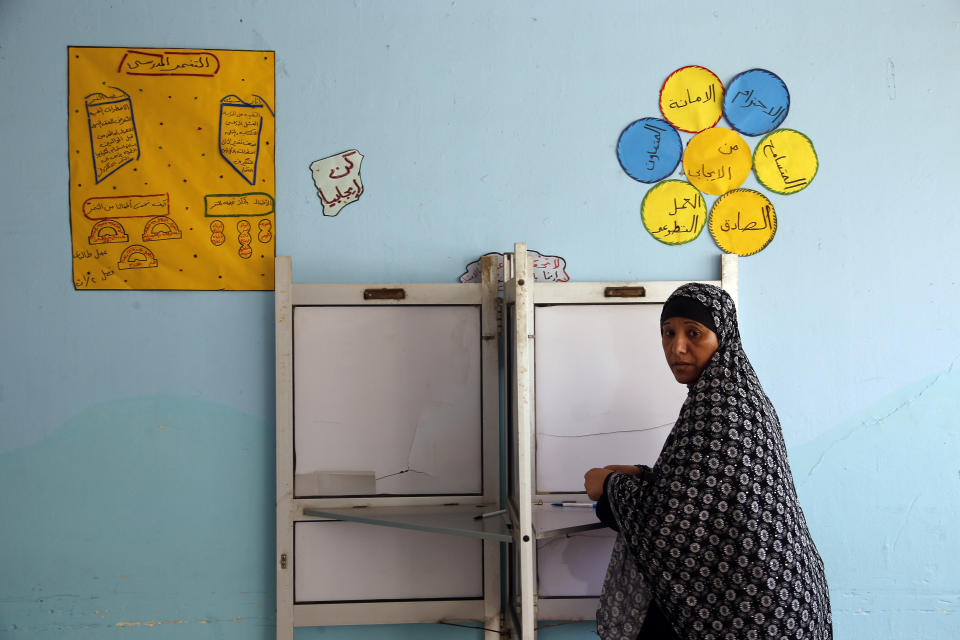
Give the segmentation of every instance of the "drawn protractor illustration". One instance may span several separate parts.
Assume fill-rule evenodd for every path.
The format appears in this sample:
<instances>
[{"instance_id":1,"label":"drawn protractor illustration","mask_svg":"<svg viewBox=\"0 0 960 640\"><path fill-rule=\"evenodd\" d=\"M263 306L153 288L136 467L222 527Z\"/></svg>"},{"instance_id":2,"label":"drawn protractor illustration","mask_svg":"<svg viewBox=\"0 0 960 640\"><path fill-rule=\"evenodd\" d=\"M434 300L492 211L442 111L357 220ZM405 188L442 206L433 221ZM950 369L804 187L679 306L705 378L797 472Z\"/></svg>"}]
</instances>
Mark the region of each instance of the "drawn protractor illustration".
<instances>
[{"instance_id":1,"label":"drawn protractor illustration","mask_svg":"<svg viewBox=\"0 0 960 640\"><path fill-rule=\"evenodd\" d=\"M141 245L134 244L126 248L122 253L118 262L118 268L123 270L130 269L154 268L158 266L158 261L154 253L149 249Z\"/></svg>"},{"instance_id":2,"label":"drawn protractor illustration","mask_svg":"<svg viewBox=\"0 0 960 640\"><path fill-rule=\"evenodd\" d=\"M157 216L147 221L141 238L145 241L153 241L171 239L178 239L182 238L182 233L175 221L171 218L167 216Z\"/></svg>"},{"instance_id":3,"label":"drawn protractor illustration","mask_svg":"<svg viewBox=\"0 0 960 640\"><path fill-rule=\"evenodd\" d=\"M119 221L111 219L98 220L92 227L88 240L90 244L119 243L124 243L130 239Z\"/></svg>"}]
</instances>

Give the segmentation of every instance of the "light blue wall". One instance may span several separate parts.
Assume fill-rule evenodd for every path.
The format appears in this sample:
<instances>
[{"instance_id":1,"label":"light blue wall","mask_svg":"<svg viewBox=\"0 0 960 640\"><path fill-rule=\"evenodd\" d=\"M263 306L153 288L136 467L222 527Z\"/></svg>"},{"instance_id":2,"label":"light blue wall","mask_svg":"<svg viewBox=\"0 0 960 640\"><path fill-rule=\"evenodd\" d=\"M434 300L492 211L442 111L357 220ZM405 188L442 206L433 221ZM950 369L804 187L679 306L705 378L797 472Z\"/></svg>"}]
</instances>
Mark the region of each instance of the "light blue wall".
<instances>
[{"instance_id":1,"label":"light blue wall","mask_svg":"<svg viewBox=\"0 0 960 640\"><path fill-rule=\"evenodd\" d=\"M67 45L268 49L277 51L277 253L292 255L296 281L453 281L482 252L510 250L515 240L566 258L574 280L718 278L719 251L706 234L686 247L666 248L643 231L638 208L646 188L623 175L613 151L618 134L634 118L656 115L658 88L668 72L687 64L707 65L725 81L748 67L768 67L786 80L794 100L786 123L813 138L822 166L813 186L795 196L774 198L781 226L771 247L741 262L741 315L746 347L782 419L802 502L828 569L838 639L956 638L960 629L960 556L955 551L960 515L960 337L956 245L960 224L957 206L960 6L955 0L912 2L719 3L378 1L331 2L53 1L0 0L0 114L2 118L0 264L0 581L0 638L270 638L274 626L273 505L273 319L270 293L75 292L72 287L67 197L66 54ZM353 147L362 151L365 194L336 218L324 218L310 179L309 162ZM303 630L300 638L471 638L474 632L420 626ZM591 638L589 624L543 633L545 638Z\"/></svg>"}]
</instances>

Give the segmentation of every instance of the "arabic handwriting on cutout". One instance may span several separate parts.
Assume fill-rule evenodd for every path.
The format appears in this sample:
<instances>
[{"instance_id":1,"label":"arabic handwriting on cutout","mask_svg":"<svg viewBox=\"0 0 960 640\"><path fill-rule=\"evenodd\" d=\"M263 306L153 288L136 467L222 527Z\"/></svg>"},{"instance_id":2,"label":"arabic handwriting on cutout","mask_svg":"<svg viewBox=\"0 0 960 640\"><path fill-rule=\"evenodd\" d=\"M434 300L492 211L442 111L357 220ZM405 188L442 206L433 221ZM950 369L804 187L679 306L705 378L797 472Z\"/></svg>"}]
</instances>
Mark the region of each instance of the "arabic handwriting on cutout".
<instances>
[{"instance_id":1,"label":"arabic handwriting on cutout","mask_svg":"<svg viewBox=\"0 0 960 640\"><path fill-rule=\"evenodd\" d=\"M773 143L767 142L762 149L764 155L773 159L783 181L784 186L788 189L797 189L801 188L807 184L807 179L802 178L791 179L787 172L782 165L780 161L788 157L784 154L777 154Z\"/></svg>"},{"instance_id":2,"label":"arabic handwriting on cutout","mask_svg":"<svg viewBox=\"0 0 960 640\"><path fill-rule=\"evenodd\" d=\"M743 95L742 104L738 105L742 108L746 108L757 107L763 112L771 118L771 120L776 120L779 115L784 112L784 107L779 105L773 105L768 108L761 99L753 97L755 90L737 91L732 102L736 104L739 98Z\"/></svg>"},{"instance_id":3,"label":"arabic handwriting on cutout","mask_svg":"<svg viewBox=\"0 0 960 640\"><path fill-rule=\"evenodd\" d=\"M131 98L120 89L116 95L108 95L101 93L90 94L85 97L88 125L90 132L93 158L97 183L124 164L139 157L139 144L137 139ZM97 103L95 100L111 99L110 103Z\"/></svg>"},{"instance_id":4,"label":"arabic handwriting on cutout","mask_svg":"<svg viewBox=\"0 0 960 640\"><path fill-rule=\"evenodd\" d=\"M162 73L170 73L184 69L197 70L208 70L213 66L211 62L213 55L206 53L199 53L192 57L187 54L176 54L177 59L182 61L173 63L169 54L162 54L155 56L147 54L140 55L149 55L147 59L139 58L133 58L126 60L124 65L128 73L137 73L141 74L145 72Z\"/></svg>"},{"instance_id":5,"label":"arabic handwriting on cutout","mask_svg":"<svg viewBox=\"0 0 960 640\"><path fill-rule=\"evenodd\" d=\"M716 103L716 97L715 86L711 82L702 98L699 94L695 97L692 96L689 88L686 89L686 98L682 103L677 100L670 102L668 106L671 108L676 109L682 108L693 103L704 103L712 101Z\"/></svg>"},{"instance_id":6,"label":"arabic handwriting on cutout","mask_svg":"<svg viewBox=\"0 0 960 640\"><path fill-rule=\"evenodd\" d=\"M673 212L667 215L676 215L679 211L687 208L688 206L696 210L702 207L703 203L702 199L699 193L692 198L683 198L683 203L678 205L677 198L673 198L674 209Z\"/></svg>"},{"instance_id":7,"label":"arabic handwriting on cutout","mask_svg":"<svg viewBox=\"0 0 960 640\"><path fill-rule=\"evenodd\" d=\"M327 176L332 179L338 179L343 178L350 174L351 171L354 166L353 162L349 158L350 156L357 153L356 151L351 151L340 155L341 159L344 160L344 168L342 173L336 173L340 166L338 165L331 168Z\"/></svg>"},{"instance_id":8,"label":"arabic handwriting on cutout","mask_svg":"<svg viewBox=\"0 0 960 640\"><path fill-rule=\"evenodd\" d=\"M713 181L727 178L732 179L732 168L727 165L723 165L715 170L707 170L704 164L702 164L700 169L695 171L690 175L693 177L701 177L707 180Z\"/></svg>"},{"instance_id":9,"label":"arabic handwriting on cutout","mask_svg":"<svg viewBox=\"0 0 960 640\"><path fill-rule=\"evenodd\" d=\"M323 205L323 213L327 216L336 216L343 207L358 200L365 190L360 177L360 167L363 157L358 150L352 149L311 163L310 168L317 194Z\"/></svg>"},{"instance_id":10,"label":"arabic handwriting on cutout","mask_svg":"<svg viewBox=\"0 0 960 640\"><path fill-rule=\"evenodd\" d=\"M656 165L656 160L660 158L658 154L661 142L661 135L665 130L648 122L644 122L644 128L653 133L653 137L655 144L652 150L647 151L648 158L647 168L652 171Z\"/></svg>"},{"instance_id":11,"label":"arabic handwriting on cutout","mask_svg":"<svg viewBox=\"0 0 960 640\"><path fill-rule=\"evenodd\" d=\"M210 66L208 58L202 55L191 61L186 61L175 65L171 64L168 56L161 55L159 60L135 60L127 63L128 70L133 70L143 66L148 66L151 70L158 71L173 71L185 68L199 68L204 69Z\"/></svg>"},{"instance_id":12,"label":"arabic handwriting on cutout","mask_svg":"<svg viewBox=\"0 0 960 640\"><path fill-rule=\"evenodd\" d=\"M225 160L250 184L255 184L260 145L260 138L263 126L262 105L240 100L233 96L227 96L221 103L221 132L219 136L220 151Z\"/></svg>"},{"instance_id":13,"label":"arabic handwriting on cutout","mask_svg":"<svg viewBox=\"0 0 960 640\"><path fill-rule=\"evenodd\" d=\"M692 216L689 227L683 227L675 220L673 221L673 225L672 229L669 225L660 225L656 233L662 233L667 236L679 233L694 233L698 227L699 215L696 214Z\"/></svg>"},{"instance_id":14,"label":"arabic handwriting on cutout","mask_svg":"<svg viewBox=\"0 0 960 640\"><path fill-rule=\"evenodd\" d=\"M351 150L340 155L338 163L329 170L327 175L330 179L339 181L334 186L334 194L330 193L330 184L318 189L318 194L323 202L330 206L352 202L359 198L363 190L362 184L356 178L352 178L351 185L341 190L341 184L346 183L344 179L350 175L355 165L351 158L359 152L355 150Z\"/></svg>"},{"instance_id":15,"label":"arabic handwriting on cutout","mask_svg":"<svg viewBox=\"0 0 960 640\"><path fill-rule=\"evenodd\" d=\"M741 211L737 210L737 216L736 223L731 226L729 219L725 219L720 231L728 232L729 231L756 231L765 230L772 227L771 205L764 205L761 211L761 215L763 222L763 226L758 226L758 221L751 221L742 226L741 221Z\"/></svg>"},{"instance_id":16,"label":"arabic handwriting on cutout","mask_svg":"<svg viewBox=\"0 0 960 640\"><path fill-rule=\"evenodd\" d=\"M333 206L342 202L346 203L357 199L362 194L363 190L362 185L354 178L351 186L344 190L341 189L339 184L335 185L335 193L331 198L324 194L324 189L319 187L318 191L319 195L322 201L329 206ZM326 192L329 194L329 187Z\"/></svg>"}]
</instances>

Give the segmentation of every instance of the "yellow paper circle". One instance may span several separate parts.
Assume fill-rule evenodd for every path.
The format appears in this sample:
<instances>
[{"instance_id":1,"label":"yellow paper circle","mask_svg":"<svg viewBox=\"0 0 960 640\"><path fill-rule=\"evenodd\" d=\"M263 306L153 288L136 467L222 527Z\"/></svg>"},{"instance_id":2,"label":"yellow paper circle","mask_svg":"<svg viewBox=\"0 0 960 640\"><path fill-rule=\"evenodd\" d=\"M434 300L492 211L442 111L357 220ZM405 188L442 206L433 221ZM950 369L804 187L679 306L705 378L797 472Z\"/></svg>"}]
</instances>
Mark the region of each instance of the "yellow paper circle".
<instances>
[{"instance_id":1,"label":"yellow paper circle","mask_svg":"<svg viewBox=\"0 0 960 640\"><path fill-rule=\"evenodd\" d=\"M808 186L818 171L818 159L812 143L803 133L790 129L777 129L761 139L754 152L754 168L758 181L769 190L781 194L790 194L798 192Z\"/></svg>"},{"instance_id":2,"label":"yellow paper circle","mask_svg":"<svg viewBox=\"0 0 960 640\"><path fill-rule=\"evenodd\" d=\"M699 66L687 66L673 72L665 81L660 94L660 109L666 120L678 129L694 133L702 131L716 124L721 117L724 93L723 85L717 76L707 69Z\"/></svg>"},{"instance_id":3,"label":"yellow paper circle","mask_svg":"<svg viewBox=\"0 0 960 640\"><path fill-rule=\"evenodd\" d=\"M777 226L776 214L770 201L759 192L748 189L738 189L728 193L717 199L711 210L709 221L709 229L716 243L723 251L741 256L748 256L758 252L767 246L774 236Z\"/></svg>"},{"instance_id":4,"label":"yellow paper circle","mask_svg":"<svg viewBox=\"0 0 960 640\"><path fill-rule=\"evenodd\" d=\"M678 180L664 180L649 190L643 199L641 210L643 223L648 232L656 239L670 245L677 245L692 241L700 234L707 220L707 210L703 197L697 189L687 182Z\"/></svg>"},{"instance_id":5,"label":"yellow paper circle","mask_svg":"<svg viewBox=\"0 0 960 640\"><path fill-rule=\"evenodd\" d=\"M702 132L693 137L688 144L683 156L683 165L685 174L690 182L700 191L713 195L720 195L741 186L749 175L752 165L752 156L748 145L740 135L734 131L720 127L713 127Z\"/></svg>"}]
</instances>

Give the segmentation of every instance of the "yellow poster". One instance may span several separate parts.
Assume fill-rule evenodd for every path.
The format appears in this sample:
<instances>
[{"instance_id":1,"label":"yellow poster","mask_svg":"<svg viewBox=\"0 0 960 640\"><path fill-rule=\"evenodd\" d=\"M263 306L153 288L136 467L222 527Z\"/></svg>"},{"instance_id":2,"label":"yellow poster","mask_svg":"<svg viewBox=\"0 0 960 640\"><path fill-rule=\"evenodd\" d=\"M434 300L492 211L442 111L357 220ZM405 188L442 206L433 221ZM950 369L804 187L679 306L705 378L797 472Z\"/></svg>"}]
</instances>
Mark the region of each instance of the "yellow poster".
<instances>
[{"instance_id":1,"label":"yellow poster","mask_svg":"<svg viewBox=\"0 0 960 640\"><path fill-rule=\"evenodd\" d=\"M68 52L68 119L71 223L74 285L78 290L111 289L271 290L274 286L275 190L274 52L266 51L69 47Z\"/></svg>"}]
</instances>

